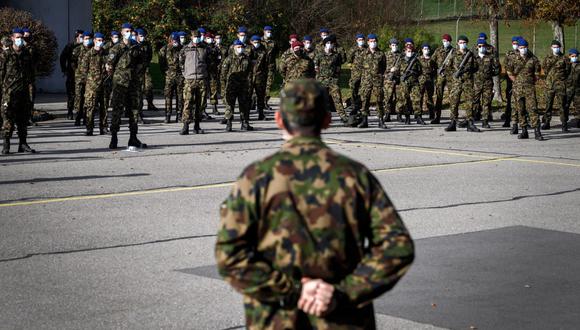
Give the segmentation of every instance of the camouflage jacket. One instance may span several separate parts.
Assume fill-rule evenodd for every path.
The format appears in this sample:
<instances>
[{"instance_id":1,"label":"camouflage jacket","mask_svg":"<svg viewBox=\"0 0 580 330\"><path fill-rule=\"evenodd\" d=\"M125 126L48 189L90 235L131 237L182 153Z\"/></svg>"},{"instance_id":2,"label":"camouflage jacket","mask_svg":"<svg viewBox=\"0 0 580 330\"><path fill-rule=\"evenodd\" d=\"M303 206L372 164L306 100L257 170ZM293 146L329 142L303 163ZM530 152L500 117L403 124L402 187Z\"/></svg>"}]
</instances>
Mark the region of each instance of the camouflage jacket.
<instances>
[{"instance_id":1,"label":"camouflage jacket","mask_svg":"<svg viewBox=\"0 0 580 330\"><path fill-rule=\"evenodd\" d=\"M315 78L314 61L302 52L300 55L295 55L294 53L290 53L284 60L280 65L280 72L284 78L284 81L287 82L295 80L302 78Z\"/></svg>"},{"instance_id":2,"label":"camouflage jacket","mask_svg":"<svg viewBox=\"0 0 580 330\"><path fill-rule=\"evenodd\" d=\"M362 80L365 81L378 84L383 84L383 76L385 72L386 68L386 57L384 52L377 47L373 53L370 49L364 53L364 57L362 60L362 67L363 71L362 76Z\"/></svg>"},{"instance_id":3,"label":"camouflage jacket","mask_svg":"<svg viewBox=\"0 0 580 330\"><path fill-rule=\"evenodd\" d=\"M478 56L480 55L475 56L474 65L474 71L475 69L474 77L474 81L479 82L488 81L492 81L493 77L499 75L500 71L500 67L498 62L495 56L486 53L483 57Z\"/></svg>"},{"instance_id":4,"label":"camouflage jacket","mask_svg":"<svg viewBox=\"0 0 580 330\"><path fill-rule=\"evenodd\" d=\"M105 67L107 51L101 48L98 52L95 48L91 48L83 60L87 63L82 64L87 67L87 72L86 89L98 90L102 88L106 73Z\"/></svg>"},{"instance_id":5,"label":"camouflage jacket","mask_svg":"<svg viewBox=\"0 0 580 330\"><path fill-rule=\"evenodd\" d=\"M505 66L507 71L507 67L511 65L510 63L515 57L519 55L517 51L512 49L507 52L506 52L504 60L504 68Z\"/></svg>"},{"instance_id":6,"label":"camouflage jacket","mask_svg":"<svg viewBox=\"0 0 580 330\"><path fill-rule=\"evenodd\" d=\"M148 41L144 41L138 44L140 45L142 58L141 65L141 74L146 74L144 73L148 70L153 57L153 48L150 42Z\"/></svg>"},{"instance_id":7,"label":"camouflage jacket","mask_svg":"<svg viewBox=\"0 0 580 330\"><path fill-rule=\"evenodd\" d=\"M415 54L411 57L407 57L403 55L396 70L400 73L401 83L404 83L413 85L419 83L419 78L422 74L422 66L420 58L422 56ZM412 58L416 56L416 60L412 63ZM406 75L406 81L404 79Z\"/></svg>"},{"instance_id":8,"label":"camouflage jacket","mask_svg":"<svg viewBox=\"0 0 580 330\"><path fill-rule=\"evenodd\" d=\"M221 55L219 50L216 46L212 44L207 46L208 53L207 58L207 69L210 79L219 79L219 68L221 60L220 55Z\"/></svg>"},{"instance_id":9,"label":"camouflage jacket","mask_svg":"<svg viewBox=\"0 0 580 330\"><path fill-rule=\"evenodd\" d=\"M476 56L474 53L466 49L464 54L460 51L454 51L454 52L449 61L449 65L447 70L450 70L449 74L452 76L459 71L462 62L465 58L465 56L470 56L466 61L463 67L462 74L458 79L462 81L468 80L472 80L475 72L475 68L474 59ZM452 78L455 79L455 77Z\"/></svg>"},{"instance_id":10,"label":"camouflage jacket","mask_svg":"<svg viewBox=\"0 0 580 330\"><path fill-rule=\"evenodd\" d=\"M311 49L307 50L308 49L304 49L304 54L314 61L316 57L317 53L318 54L315 50Z\"/></svg>"},{"instance_id":11,"label":"camouflage jacket","mask_svg":"<svg viewBox=\"0 0 580 330\"><path fill-rule=\"evenodd\" d=\"M451 46L450 46L446 48L442 46L437 48L434 52L432 57L435 62L436 62L438 70L443 67L443 65L450 51L454 51L455 53L455 49ZM443 73L443 77L450 78L452 77L452 72L449 68L449 64L451 61L451 57L450 57L447 63L446 68Z\"/></svg>"},{"instance_id":12,"label":"camouflage jacket","mask_svg":"<svg viewBox=\"0 0 580 330\"><path fill-rule=\"evenodd\" d=\"M385 52L385 80L391 81L398 82L398 78L400 77L399 66L400 62L404 59L402 53L398 51L394 52L388 51L390 52ZM396 71L392 71L393 67Z\"/></svg>"},{"instance_id":13,"label":"camouflage jacket","mask_svg":"<svg viewBox=\"0 0 580 330\"><path fill-rule=\"evenodd\" d=\"M269 39L263 38L263 46L265 47L267 55L268 67L269 70L275 69L276 63L276 59L278 55L279 51L279 48L277 42L271 39Z\"/></svg>"},{"instance_id":14,"label":"camouflage jacket","mask_svg":"<svg viewBox=\"0 0 580 330\"><path fill-rule=\"evenodd\" d=\"M328 53L324 52L324 53L317 54L314 61L316 74L316 79L324 85L326 86L331 85L337 85L341 70L342 60L340 54L333 52Z\"/></svg>"},{"instance_id":15,"label":"camouflage jacket","mask_svg":"<svg viewBox=\"0 0 580 330\"><path fill-rule=\"evenodd\" d=\"M222 88L239 88L248 87L250 82L253 80L252 74L253 70L251 57L244 53L238 55L233 52L222 62L221 69L221 84Z\"/></svg>"},{"instance_id":16,"label":"camouflage jacket","mask_svg":"<svg viewBox=\"0 0 580 330\"><path fill-rule=\"evenodd\" d=\"M244 295L247 326L251 329L275 328L280 329L330 329L347 326L351 329L374 329L372 300L389 290L405 274L414 258L413 241L398 214L377 179L362 165L332 151L319 138L299 137L286 142L278 152L247 167L238 179L229 195L220 207L221 221L216 244L216 257L219 273L238 291ZM302 277L319 278L335 285L338 299L337 308L325 318L305 317L296 307Z\"/></svg>"},{"instance_id":17,"label":"camouflage jacket","mask_svg":"<svg viewBox=\"0 0 580 330\"><path fill-rule=\"evenodd\" d=\"M548 88L552 88L555 83L563 84L568 76L570 69L570 64L568 59L562 54L558 55L550 54L545 57L542 63L542 67L546 77L546 83Z\"/></svg>"},{"instance_id":18,"label":"camouflage jacket","mask_svg":"<svg viewBox=\"0 0 580 330\"><path fill-rule=\"evenodd\" d=\"M181 70L179 66L179 56L182 46L165 45L160 49L159 54L159 63L161 71L168 77L181 77Z\"/></svg>"},{"instance_id":19,"label":"camouflage jacket","mask_svg":"<svg viewBox=\"0 0 580 330\"><path fill-rule=\"evenodd\" d=\"M85 82L88 71L87 70L86 63L84 60L85 57L92 48L93 47L87 47L83 45L79 45L81 46L74 48L73 53L73 60L75 71L75 82Z\"/></svg>"},{"instance_id":20,"label":"camouflage jacket","mask_svg":"<svg viewBox=\"0 0 580 330\"><path fill-rule=\"evenodd\" d=\"M574 93L580 93L580 63L571 63L570 70L570 72L567 79L567 89L570 91L574 91ZM580 107L580 105L579 105L575 107ZM576 95L580 95L580 94L576 94Z\"/></svg>"},{"instance_id":21,"label":"camouflage jacket","mask_svg":"<svg viewBox=\"0 0 580 330\"><path fill-rule=\"evenodd\" d=\"M421 66L421 74L419 78L419 83L423 84L427 82L433 82L436 80L437 70L437 65L435 61L432 57L425 58L424 56L419 56L419 62Z\"/></svg>"},{"instance_id":22,"label":"camouflage jacket","mask_svg":"<svg viewBox=\"0 0 580 330\"><path fill-rule=\"evenodd\" d=\"M252 53L253 71L254 79L266 79L268 74L269 67L268 52L266 48L263 45L258 48L253 48Z\"/></svg>"},{"instance_id":23,"label":"camouflage jacket","mask_svg":"<svg viewBox=\"0 0 580 330\"><path fill-rule=\"evenodd\" d=\"M74 49L82 45L73 41L73 43L69 43L65 46L60 55L60 62L61 72L65 74L70 77L74 77L74 72L75 70L73 60L73 53Z\"/></svg>"},{"instance_id":24,"label":"camouflage jacket","mask_svg":"<svg viewBox=\"0 0 580 330\"><path fill-rule=\"evenodd\" d=\"M9 95L15 92L28 91L28 87L33 73L32 68L32 56L26 48L21 48L20 52L16 52L12 46L6 50L0 53L0 89L4 96ZM3 98L4 102L7 102L8 98Z\"/></svg>"},{"instance_id":25,"label":"camouflage jacket","mask_svg":"<svg viewBox=\"0 0 580 330\"><path fill-rule=\"evenodd\" d=\"M525 56L519 55L515 56L510 60L508 65L506 65L506 69L509 75L515 76L514 87L534 86L541 69L540 63L538 59L535 55L529 53Z\"/></svg>"},{"instance_id":26,"label":"camouflage jacket","mask_svg":"<svg viewBox=\"0 0 580 330\"><path fill-rule=\"evenodd\" d=\"M354 77L356 79L360 79L363 69L363 63L364 55L369 47L365 47L367 46L360 47L357 45L351 48L347 56L347 60L351 65L351 77Z\"/></svg>"},{"instance_id":27,"label":"camouflage jacket","mask_svg":"<svg viewBox=\"0 0 580 330\"><path fill-rule=\"evenodd\" d=\"M141 49L137 42L130 40L127 46L124 42L120 42L112 47L111 48L107 57L107 64L113 69L113 84L117 84L121 86L129 88L131 84L137 84L139 79L138 75L142 66L142 61L143 57L141 53Z\"/></svg>"}]
</instances>

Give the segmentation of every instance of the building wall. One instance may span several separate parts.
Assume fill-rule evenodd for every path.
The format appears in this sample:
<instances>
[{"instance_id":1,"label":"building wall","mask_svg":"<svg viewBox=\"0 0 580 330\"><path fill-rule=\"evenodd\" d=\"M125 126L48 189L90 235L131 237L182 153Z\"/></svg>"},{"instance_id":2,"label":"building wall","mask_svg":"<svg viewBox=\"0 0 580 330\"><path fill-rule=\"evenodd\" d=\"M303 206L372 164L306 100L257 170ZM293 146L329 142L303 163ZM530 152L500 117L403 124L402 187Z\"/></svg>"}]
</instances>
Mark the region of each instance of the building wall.
<instances>
[{"instance_id":1,"label":"building wall","mask_svg":"<svg viewBox=\"0 0 580 330\"><path fill-rule=\"evenodd\" d=\"M50 29L54 32L58 42L58 56L67 43L71 41L74 36L74 30L79 29L92 31L92 0L8 0L1 3L11 7L28 11L37 19L41 20ZM58 59L51 76L40 78L37 81L37 88L39 92L56 93L65 92L65 80L59 66Z\"/></svg>"}]
</instances>

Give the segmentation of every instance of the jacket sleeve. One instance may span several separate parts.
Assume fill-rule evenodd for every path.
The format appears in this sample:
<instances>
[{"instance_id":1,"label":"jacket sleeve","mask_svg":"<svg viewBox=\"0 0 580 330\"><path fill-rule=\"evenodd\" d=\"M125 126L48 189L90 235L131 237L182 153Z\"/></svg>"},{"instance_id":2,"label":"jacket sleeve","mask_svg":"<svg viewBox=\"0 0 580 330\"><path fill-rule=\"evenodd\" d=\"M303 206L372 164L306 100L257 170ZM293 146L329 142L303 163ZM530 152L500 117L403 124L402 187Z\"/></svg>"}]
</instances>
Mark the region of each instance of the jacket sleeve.
<instances>
[{"instance_id":1,"label":"jacket sleeve","mask_svg":"<svg viewBox=\"0 0 580 330\"><path fill-rule=\"evenodd\" d=\"M362 175L369 187L367 192L370 197L369 213L370 219L368 234L369 245L364 256L353 272L344 278L336 287L340 296L344 297L346 302L360 307L368 303L393 287L407 271L414 258L414 244L404 224L377 180L370 172ZM341 304L339 299L339 309Z\"/></svg>"},{"instance_id":2,"label":"jacket sleeve","mask_svg":"<svg viewBox=\"0 0 580 330\"><path fill-rule=\"evenodd\" d=\"M300 285L279 270L274 269L272 265L257 253L258 231L258 212L256 207L260 192L255 186L254 180L243 174L235 184L230 194L220 207L221 221L215 251L218 270L221 276L239 292L261 302L272 303L288 302L288 304L295 304L300 294Z\"/></svg>"}]
</instances>

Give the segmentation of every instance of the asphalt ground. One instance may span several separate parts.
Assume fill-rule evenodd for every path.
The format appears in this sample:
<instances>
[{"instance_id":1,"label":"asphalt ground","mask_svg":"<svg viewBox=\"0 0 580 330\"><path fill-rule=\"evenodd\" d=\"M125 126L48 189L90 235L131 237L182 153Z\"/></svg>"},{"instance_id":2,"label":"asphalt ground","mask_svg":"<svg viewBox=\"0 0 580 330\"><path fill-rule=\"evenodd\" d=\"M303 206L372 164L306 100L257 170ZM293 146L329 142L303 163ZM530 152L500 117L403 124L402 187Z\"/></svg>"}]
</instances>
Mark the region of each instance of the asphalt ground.
<instances>
[{"instance_id":1,"label":"asphalt ground","mask_svg":"<svg viewBox=\"0 0 580 330\"><path fill-rule=\"evenodd\" d=\"M243 329L244 321L241 297L217 276L213 251L219 216L219 204L226 196L233 182L247 164L275 152L283 142L273 121L254 122L255 132L240 132L237 113L233 132L227 133L216 119L201 123L207 134L179 136L180 124L163 124L163 112L145 112L150 124L140 126L140 139L150 147L136 152L107 150L109 136L84 137L84 131L62 117L64 105L62 96L39 96L37 107L55 112L59 118L29 129L29 144L40 152L36 154L11 154L0 159L0 329L93 329L116 328L145 329ZM377 325L382 329L555 329L576 327L580 320L580 214L580 128L564 134L557 127L545 132L546 141L518 140L497 122L481 133L444 132L445 124L424 126L389 123L387 130L377 130L375 117L369 129L343 128L335 117L332 126L322 137L331 147L367 165L379 179L402 216L417 244L417 259L407 276L391 291L376 301ZM120 134L120 145L126 146L128 131L125 123Z\"/></svg>"}]
</instances>

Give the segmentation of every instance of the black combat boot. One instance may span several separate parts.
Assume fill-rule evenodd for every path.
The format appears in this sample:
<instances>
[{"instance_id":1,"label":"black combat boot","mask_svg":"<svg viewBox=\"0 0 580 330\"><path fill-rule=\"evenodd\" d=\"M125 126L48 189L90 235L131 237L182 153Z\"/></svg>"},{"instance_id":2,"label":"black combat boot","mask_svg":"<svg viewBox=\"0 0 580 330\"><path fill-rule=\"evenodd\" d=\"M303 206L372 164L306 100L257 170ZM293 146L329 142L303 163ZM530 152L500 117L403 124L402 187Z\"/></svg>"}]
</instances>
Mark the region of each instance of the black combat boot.
<instances>
[{"instance_id":1,"label":"black combat boot","mask_svg":"<svg viewBox=\"0 0 580 330\"><path fill-rule=\"evenodd\" d=\"M567 122L563 122L562 125L562 132L567 132L569 131L568 127L568 123Z\"/></svg>"},{"instance_id":2,"label":"black combat boot","mask_svg":"<svg viewBox=\"0 0 580 330\"><path fill-rule=\"evenodd\" d=\"M539 126L534 129L535 140L541 141L544 140L544 139L541 133L540 127Z\"/></svg>"},{"instance_id":3,"label":"black combat boot","mask_svg":"<svg viewBox=\"0 0 580 330\"><path fill-rule=\"evenodd\" d=\"M200 121L198 120L197 119L194 123L194 127L193 129L195 134L204 134L205 132L200 127Z\"/></svg>"},{"instance_id":4,"label":"black combat boot","mask_svg":"<svg viewBox=\"0 0 580 330\"><path fill-rule=\"evenodd\" d=\"M468 127L468 123L467 119L462 121L461 120L458 124L457 122L457 125L459 128L464 128Z\"/></svg>"},{"instance_id":5,"label":"black combat boot","mask_svg":"<svg viewBox=\"0 0 580 330\"><path fill-rule=\"evenodd\" d=\"M2 153L3 154L9 154L10 146L10 138L4 138Z\"/></svg>"},{"instance_id":6,"label":"black combat boot","mask_svg":"<svg viewBox=\"0 0 580 330\"><path fill-rule=\"evenodd\" d=\"M384 122L391 122L391 115L392 114L388 113L385 115Z\"/></svg>"},{"instance_id":7,"label":"black combat boot","mask_svg":"<svg viewBox=\"0 0 580 330\"><path fill-rule=\"evenodd\" d=\"M215 104L214 103L213 108L212 114L217 115L219 114L217 106L217 104Z\"/></svg>"},{"instance_id":8,"label":"black combat boot","mask_svg":"<svg viewBox=\"0 0 580 330\"><path fill-rule=\"evenodd\" d=\"M435 113L433 109L430 109L429 112L429 119L431 120L435 119Z\"/></svg>"},{"instance_id":9,"label":"black combat boot","mask_svg":"<svg viewBox=\"0 0 580 330\"><path fill-rule=\"evenodd\" d=\"M479 129L476 127L474 122L473 119L469 119L471 120L468 120L467 131L472 132L481 132L480 129Z\"/></svg>"},{"instance_id":10,"label":"black combat boot","mask_svg":"<svg viewBox=\"0 0 580 330\"><path fill-rule=\"evenodd\" d=\"M449 131L448 132L452 131L456 131L457 127L457 122L455 120L451 120L451 121L447 127L446 126L445 131Z\"/></svg>"},{"instance_id":11,"label":"black combat boot","mask_svg":"<svg viewBox=\"0 0 580 330\"><path fill-rule=\"evenodd\" d=\"M74 126L81 126L81 117L80 112L78 112L75 117L75 121Z\"/></svg>"},{"instance_id":12,"label":"black combat boot","mask_svg":"<svg viewBox=\"0 0 580 330\"><path fill-rule=\"evenodd\" d=\"M157 111L160 109L158 108L153 104L153 100L148 98L147 102L148 102L147 110L150 111Z\"/></svg>"},{"instance_id":13,"label":"black combat boot","mask_svg":"<svg viewBox=\"0 0 580 330\"><path fill-rule=\"evenodd\" d=\"M262 109L258 109L258 120L266 120L266 118L264 114L264 110Z\"/></svg>"},{"instance_id":14,"label":"black combat boot","mask_svg":"<svg viewBox=\"0 0 580 330\"><path fill-rule=\"evenodd\" d=\"M111 131L111 140L109 145L109 149L117 149L118 143L118 141L117 132L115 132Z\"/></svg>"},{"instance_id":15,"label":"black combat boot","mask_svg":"<svg viewBox=\"0 0 580 330\"><path fill-rule=\"evenodd\" d=\"M410 125L411 123L410 114L406 114L405 117L405 121L403 122L407 125Z\"/></svg>"},{"instance_id":16,"label":"black combat boot","mask_svg":"<svg viewBox=\"0 0 580 330\"><path fill-rule=\"evenodd\" d=\"M513 135L514 135L518 134L519 129L518 128L518 124L516 123L515 122L512 126L511 131L510 129L510 134Z\"/></svg>"},{"instance_id":17,"label":"black combat boot","mask_svg":"<svg viewBox=\"0 0 580 330\"><path fill-rule=\"evenodd\" d=\"M226 126L226 131L228 132L232 132L233 128L232 130L232 120L231 118L229 119L225 119L226 123L225 122Z\"/></svg>"},{"instance_id":18,"label":"black combat boot","mask_svg":"<svg viewBox=\"0 0 580 330\"><path fill-rule=\"evenodd\" d=\"M171 115L170 113L166 113L164 123L168 124L169 122L170 124L171 119Z\"/></svg>"},{"instance_id":19,"label":"black combat boot","mask_svg":"<svg viewBox=\"0 0 580 330\"><path fill-rule=\"evenodd\" d=\"M518 135L518 139L527 139L529 138L528 131L526 126L525 126L523 127L522 128L522 132Z\"/></svg>"},{"instance_id":20,"label":"black combat boot","mask_svg":"<svg viewBox=\"0 0 580 330\"><path fill-rule=\"evenodd\" d=\"M368 128L368 117L367 115L363 115L362 118L361 122L356 126L359 128Z\"/></svg>"},{"instance_id":21,"label":"black combat boot","mask_svg":"<svg viewBox=\"0 0 580 330\"><path fill-rule=\"evenodd\" d=\"M88 136L93 136L93 128L87 127L85 135Z\"/></svg>"},{"instance_id":22,"label":"black combat boot","mask_svg":"<svg viewBox=\"0 0 580 330\"><path fill-rule=\"evenodd\" d=\"M68 109L67 115L67 119L69 120L73 120L74 118L73 111L72 109Z\"/></svg>"},{"instance_id":23,"label":"black combat boot","mask_svg":"<svg viewBox=\"0 0 580 330\"><path fill-rule=\"evenodd\" d=\"M482 128L491 128L491 126L490 126L488 121L487 120L483 120L482 123Z\"/></svg>"},{"instance_id":24,"label":"black combat boot","mask_svg":"<svg viewBox=\"0 0 580 330\"><path fill-rule=\"evenodd\" d=\"M35 153L37 152L33 149L27 144L26 137L19 137L19 143L18 152L21 153L25 152L28 153Z\"/></svg>"},{"instance_id":25,"label":"black combat boot","mask_svg":"<svg viewBox=\"0 0 580 330\"><path fill-rule=\"evenodd\" d=\"M421 115L418 115L416 119L416 123L420 125L427 125L425 121L423 119Z\"/></svg>"},{"instance_id":26,"label":"black combat boot","mask_svg":"<svg viewBox=\"0 0 580 330\"><path fill-rule=\"evenodd\" d=\"M508 128L506 127L510 127L511 118L510 117L506 117L506 118L502 126L503 127Z\"/></svg>"},{"instance_id":27,"label":"black combat boot","mask_svg":"<svg viewBox=\"0 0 580 330\"><path fill-rule=\"evenodd\" d=\"M176 116L175 123L177 123L181 121L182 113L180 112L176 112Z\"/></svg>"},{"instance_id":28,"label":"black combat boot","mask_svg":"<svg viewBox=\"0 0 580 330\"><path fill-rule=\"evenodd\" d=\"M547 120L542 124L541 129L546 130L550 130L551 128L550 124L550 120Z\"/></svg>"},{"instance_id":29,"label":"black combat boot","mask_svg":"<svg viewBox=\"0 0 580 330\"><path fill-rule=\"evenodd\" d=\"M243 131L252 131L255 129L248 123L250 122L246 120L242 120L241 129Z\"/></svg>"},{"instance_id":30,"label":"black combat boot","mask_svg":"<svg viewBox=\"0 0 580 330\"><path fill-rule=\"evenodd\" d=\"M128 142L128 146L130 147L132 146L138 148L147 148L147 144L141 142L137 137L137 132L138 130L137 125L134 125L134 126L130 128L130 137Z\"/></svg>"},{"instance_id":31,"label":"black combat boot","mask_svg":"<svg viewBox=\"0 0 580 330\"><path fill-rule=\"evenodd\" d=\"M400 113L398 113L397 116L397 121L402 123L406 122L405 121Z\"/></svg>"},{"instance_id":32,"label":"black combat boot","mask_svg":"<svg viewBox=\"0 0 580 330\"><path fill-rule=\"evenodd\" d=\"M184 123L182 128L180 132L179 131L179 135L189 135L189 124L185 123Z\"/></svg>"},{"instance_id":33,"label":"black combat boot","mask_svg":"<svg viewBox=\"0 0 580 330\"><path fill-rule=\"evenodd\" d=\"M105 135L109 132L108 131L106 127L100 127L99 130L99 134L101 135Z\"/></svg>"}]
</instances>

